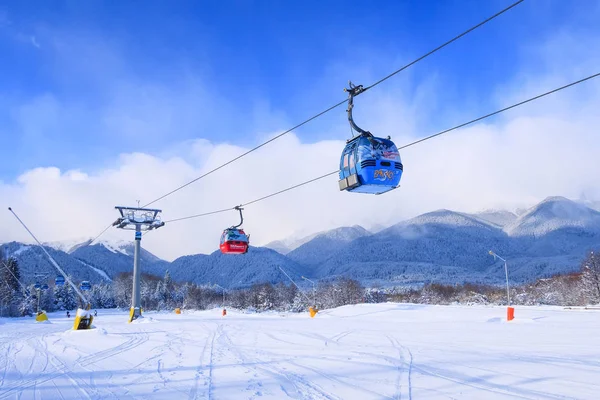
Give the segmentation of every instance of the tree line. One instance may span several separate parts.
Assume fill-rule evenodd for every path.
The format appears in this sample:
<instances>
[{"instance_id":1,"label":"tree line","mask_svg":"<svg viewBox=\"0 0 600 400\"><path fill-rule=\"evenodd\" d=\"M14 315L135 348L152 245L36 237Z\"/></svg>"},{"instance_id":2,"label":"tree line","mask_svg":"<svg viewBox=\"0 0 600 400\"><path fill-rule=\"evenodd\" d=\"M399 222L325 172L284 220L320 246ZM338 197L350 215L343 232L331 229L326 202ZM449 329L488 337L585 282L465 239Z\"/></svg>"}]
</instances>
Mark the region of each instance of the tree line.
<instances>
[{"instance_id":1,"label":"tree line","mask_svg":"<svg viewBox=\"0 0 600 400\"><path fill-rule=\"evenodd\" d=\"M395 288L364 287L356 280L345 278L319 282L315 287L302 291L292 284L279 283L274 285L270 283L256 284L248 288L232 290L224 290L216 285L173 282L168 270L163 277L146 274L142 274L141 285L142 306L144 310L172 310L176 308L195 310L201 310L223 307L260 312L271 311L301 312L307 310L309 306L325 309L360 303L403 302L430 304L506 304L506 287L501 287L471 284L449 285L430 283L418 288L399 287ZM592 252L585 259L579 272L539 279L534 283L510 287L511 303L515 305L542 305L581 306L591 304L600 304L600 255ZM0 316L21 316L34 315L38 309L48 312L73 310L82 305L80 299L70 285L57 286L48 281L48 290L36 290L33 285L23 285L17 260L13 258L6 259L0 254L1 267L0 279ZM129 309L131 303L132 273L121 273L111 281L92 285L91 290L85 293L94 309L111 308Z\"/></svg>"}]
</instances>

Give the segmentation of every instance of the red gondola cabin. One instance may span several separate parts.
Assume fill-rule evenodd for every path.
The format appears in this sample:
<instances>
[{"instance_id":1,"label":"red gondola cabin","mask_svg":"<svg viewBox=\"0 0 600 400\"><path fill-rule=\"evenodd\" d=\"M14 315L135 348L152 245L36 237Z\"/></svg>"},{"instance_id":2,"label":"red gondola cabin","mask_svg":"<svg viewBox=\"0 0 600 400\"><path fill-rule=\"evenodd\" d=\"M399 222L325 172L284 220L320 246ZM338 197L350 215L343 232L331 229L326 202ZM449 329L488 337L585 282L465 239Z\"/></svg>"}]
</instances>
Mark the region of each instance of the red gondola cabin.
<instances>
[{"instance_id":1,"label":"red gondola cabin","mask_svg":"<svg viewBox=\"0 0 600 400\"><path fill-rule=\"evenodd\" d=\"M220 249L223 254L243 254L247 253L249 245L249 236L241 229L229 228L224 230L220 241Z\"/></svg>"}]
</instances>

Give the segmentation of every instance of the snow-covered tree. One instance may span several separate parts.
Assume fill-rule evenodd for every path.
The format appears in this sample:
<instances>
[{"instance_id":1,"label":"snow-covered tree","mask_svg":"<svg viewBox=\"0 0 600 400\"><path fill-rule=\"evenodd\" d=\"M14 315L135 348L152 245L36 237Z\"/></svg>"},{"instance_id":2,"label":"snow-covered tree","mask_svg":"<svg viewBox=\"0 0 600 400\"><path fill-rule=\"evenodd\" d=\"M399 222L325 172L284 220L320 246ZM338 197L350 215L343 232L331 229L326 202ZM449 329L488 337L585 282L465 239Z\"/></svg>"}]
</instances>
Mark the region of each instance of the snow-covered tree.
<instances>
[{"instance_id":1,"label":"snow-covered tree","mask_svg":"<svg viewBox=\"0 0 600 400\"><path fill-rule=\"evenodd\" d=\"M380 288L369 288L365 290L364 294L366 303L381 303L387 301L387 296L384 290Z\"/></svg>"},{"instance_id":2,"label":"snow-covered tree","mask_svg":"<svg viewBox=\"0 0 600 400\"><path fill-rule=\"evenodd\" d=\"M293 284L287 285L281 282L274 287L275 291L276 299L276 304L277 308L283 311L289 311L293 303L298 291L297 287Z\"/></svg>"},{"instance_id":3,"label":"snow-covered tree","mask_svg":"<svg viewBox=\"0 0 600 400\"><path fill-rule=\"evenodd\" d=\"M23 289L22 291L21 300L19 306L19 316L31 316L35 313L37 306L37 290L34 289L32 284L28 289Z\"/></svg>"},{"instance_id":4,"label":"snow-covered tree","mask_svg":"<svg viewBox=\"0 0 600 400\"><path fill-rule=\"evenodd\" d=\"M0 257L0 306L3 308L2 315L14 316L23 315L21 311L21 307L26 291L21 287L20 280L21 276L19 264L15 258L10 258L5 260Z\"/></svg>"},{"instance_id":5,"label":"snow-covered tree","mask_svg":"<svg viewBox=\"0 0 600 400\"><path fill-rule=\"evenodd\" d=\"M268 283L253 285L250 291L251 302L251 306L255 309L261 311L271 310L275 309L277 298L275 290L272 284Z\"/></svg>"},{"instance_id":6,"label":"snow-covered tree","mask_svg":"<svg viewBox=\"0 0 600 400\"><path fill-rule=\"evenodd\" d=\"M88 296L92 307L95 308L114 308L115 306L114 300L112 294L111 286L103 283L93 286Z\"/></svg>"},{"instance_id":7,"label":"snow-covered tree","mask_svg":"<svg viewBox=\"0 0 600 400\"><path fill-rule=\"evenodd\" d=\"M297 290L296 291L295 295L289 307L289 311L296 312L304 312L308 310L309 306L314 306L311 301L310 303L305 296L305 294ZM316 304L319 309L320 303L318 297L317 298Z\"/></svg>"},{"instance_id":8,"label":"snow-covered tree","mask_svg":"<svg viewBox=\"0 0 600 400\"><path fill-rule=\"evenodd\" d=\"M589 303L594 304L600 304L600 255L593 252L591 252L583 263L582 270L582 278L581 280L582 290Z\"/></svg>"},{"instance_id":9,"label":"snow-covered tree","mask_svg":"<svg viewBox=\"0 0 600 400\"><path fill-rule=\"evenodd\" d=\"M113 296L115 303L116 307L127 309L131 308L131 297L133 280L131 274L122 273L117 276L113 281L112 287L113 291Z\"/></svg>"},{"instance_id":10,"label":"snow-covered tree","mask_svg":"<svg viewBox=\"0 0 600 400\"><path fill-rule=\"evenodd\" d=\"M62 311L73 310L77 308L78 300L78 296L71 286L71 285L66 282L61 286L55 286L53 291L54 305L55 303L54 309ZM68 278L71 279L71 277Z\"/></svg>"},{"instance_id":11,"label":"snow-covered tree","mask_svg":"<svg viewBox=\"0 0 600 400\"><path fill-rule=\"evenodd\" d=\"M7 261L2 260L2 280L6 283L4 284L13 291L17 291L21 290L20 283L21 275L18 263L16 259L11 257Z\"/></svg>"},{"instance_id":12,"label":"snow-covered tree","mask_svg":"<svg viewBox=\"0 0 600 400\"><path fill-rule=\"evenodd\" d=\"M40 309L47 312L51 312L55 310L54 297L54 291L50 289L46 290L42 290L40 294L41 295L40 304Z\"/></svg>"}]
</instances>

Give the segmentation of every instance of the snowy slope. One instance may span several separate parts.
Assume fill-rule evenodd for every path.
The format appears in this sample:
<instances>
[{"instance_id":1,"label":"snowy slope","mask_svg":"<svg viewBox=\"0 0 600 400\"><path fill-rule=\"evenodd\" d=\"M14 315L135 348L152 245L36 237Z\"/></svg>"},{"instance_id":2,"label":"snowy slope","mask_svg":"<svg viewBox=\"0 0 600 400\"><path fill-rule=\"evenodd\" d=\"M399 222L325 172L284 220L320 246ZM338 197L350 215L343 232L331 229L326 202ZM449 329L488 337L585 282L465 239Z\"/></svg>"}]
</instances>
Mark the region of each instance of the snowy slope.
<instances>
[{"instance_id":1,"label":"snowy slope","mask_svg":"<svg viewBox=\"0 0 600 400\"><path fill-rule=\"evenodd\" d=\"M488 210L473 214L473 215L478 218L496 225L502 227L506 226L514 222L518 217L517 215L509 211L503 210Z\"/></svg>"},{"instance_id":2,"label":"snowy slope","mask_svg":"<svg viewBox=\"0 0 600 400\"><path fill-rule=\"evenodd\" d=\"M549 197L537 205L531 208L512 223L505 227L505 231L512 236L528 236L539 237L560 229L573 228L595 232L600 231L600 212L592 209L584 205L570 200L563 197Z\"/></svg>"},{"instance_id":3,"label":"snowy slope","mask_svg":"<svg viewBox=\"0 0 600 400\"><path fill-rule=\"evenodd\" d=\"M325 233L329 231L319 231L319 232L308 234L310 235L300 235L296 234L290 237L281 240L277 240L260 247L268 248L276 251L282 254L286 255L290 252L296 249L306 243L312 240L316 237Z\"/></svg>"},{"instance_id":4,"label":"snowy slope","mask_svg":"<svg viewBox=\"0 0 600 400\"><path fill-rule=\"evenodd\" d=\"M209 255L201 254L181 257L173 261L169 268L173 280L190 281L199 284L215 283L228 288L247 287L256 283L270 282L274 283L288 280L280 271L279 267L283 268L288 274L298 276L306 273L307 269L271 249L251 247L247 253L242 255L221 254L219 250Z\"/></svg>"},{"instance_id":5,"label":"snowy slope","mask_svg":"<svg viewBox=\"0 0 600 400\"><path fill-rule=\"evenodd\" d=\"M600 211L600 201L596 200L592 200L586 199L585 198L578 201L578 202L594 210L599 211Z\"/></svg>"},{"instance_id":6,"label":"snowy slope","mask_svg":"<svg viewBox=\"0 0 600 400\"><path fill-rule=\"evenodd\" d=\"M414 283L432 281L450 284L466 282L499 283L503 280L503 267L487 254L491 249L511 260L511 278L519 282L530 281L542 276L575 271L587 252L600 247L600 213L563 198L549 198L527 212L503 229L498 224L485 220L483 215L472 215L445 210L428 213L395 225L372 236L357 239L331 254L329 258L315 269L313 276L322 278L334 276L349 276L368 284ZM312 265L308 256L306 260L296 259L301 264Z\"/></svg>"},{"instance_id":7,"label":"snowy slope","mask_svg":"<svg viewBox=\"0 0 600 400\"><path fill-rule=\"evenodd\" d=\"M119 253L128 256L133 257L134 251L134 242L120 239L102 239L96 240L90 247L91 238L80 238L71 240L50 242L43 243L44 246L51 247L69 254L75 253L76 251L85 247L99 248L93 246L101 246L113 253ZM155 262L162 260L148 251L142 248L143 256L147 262Z\"/></svg>"},{"instance_id":8,"label":"snowy slope","mask_svg":"<svg viewBox=\"0 0 600 400\"><path fill-rule=\"evenodd\" d=\"M342 248L348 243L362 237L370 236L372 234L360 225L356 225L351 227L343 227L324 232L319 234L311 240L290 252L287 256L294 261L304 265L313 266L320 264L327 259L334 253Z\"/></svg>"},{"instance_id":9,"label":"snowy slope","mask_svg":"<svg viewBox=\"0 0 600 400\"><path fill-rule=\"evenodd\" d=\"M271 249L283 255L287 255L291 250L289 246L287 245L285 241L281 240L277 240L268 243L262 247Z\"/></svg>"},{"instance_id":10,"label":"snowy slope","mask_svg":"<svg viewBox=\"0 0 600 400\"><path fill-rule=\"evenodd\" d=\"M133 244L129 244L124 242L119 245L114 243L108 244L101 242L87 246L82 246L78 248L70 254L73 258L86 264L103 271L111 278L123 272L131 272L133 269ZM161 260L146 250L142 248L140 254L140 260L143 272L151 275L163 276L170 263Z\"/></svg>"},{"instance_id":11,"label":"snowy slope","mask_svg":"<svg viewBox=\"0 0 600 400\"><path fill-rule=\"evenodd\" d=\"M435 211L395 225L374 235L360 238L351 242L332 255L329 259L315 270L316 276L343 275L363 280L380 280L387 281L391 276L403 277L418 274L420 280L426 275L429 279L453 283L469 276L474 277L494 262L487 252L491 248L506 253L510 244L505 233L501 229L472 216L445 210Z\"/></svg>"},{"instance_id":12,"label":"snowy slope","mask_svg":"<svg viewBox=\"0 0 600 400\"><path fill-rule=\"evenodd\" d=\"M34 274L42 274L46 276L45 282L52 282L58 274L58 272L48 259L44 252L37 246L27 246L17 242L12 242L1 245L4 251L18 261L22 280L24 284L30 284L35 282ZM45 247L46 251L51 255L67 274L73 277L76 282L83 280L88 280L94 282L98 282L106 280L106 273L101 269L91 267L82 263L65 252L49 247Z\"/></svg>"},{"instance_id":13,"label":"snowy slope","mask_svg":"<svg viewBox=\"0 0 600 400\"><path fill-rule=\"evenodd\" d=\"M599 312L546 307L516 307L515 320L506 323L504 307L433 306L385 303L355 305L320 311L313 320L307 314L273 313L249 314L229 309L226 317L222 317L219 310L197 312L186 311L182 314L146 313L143 321L127 324L127 312L100 310L94 321L95 329L88 331L71 331L73 321L62 314L49 314L50 324L36 324L32 318L0 319L0 399L120 399L124 398L155 399L404 399L596 399L600 385L600 347L596 345L600 323Z\"/></svg>"},{"instance_id":14,"label":"snowy slope","mask_svg":"<svg viewBox=\"0 0 600 400\"><path fill-rule=\"evenodd\" d=\"M93 238L78 238L76 239L60 241L47 242L41 243L45 246L50 247L56 250L59 250L66 253L71 253L73 249L79 247L77 246L85 245L90 242Z\"/></svg>"}]
</instances>

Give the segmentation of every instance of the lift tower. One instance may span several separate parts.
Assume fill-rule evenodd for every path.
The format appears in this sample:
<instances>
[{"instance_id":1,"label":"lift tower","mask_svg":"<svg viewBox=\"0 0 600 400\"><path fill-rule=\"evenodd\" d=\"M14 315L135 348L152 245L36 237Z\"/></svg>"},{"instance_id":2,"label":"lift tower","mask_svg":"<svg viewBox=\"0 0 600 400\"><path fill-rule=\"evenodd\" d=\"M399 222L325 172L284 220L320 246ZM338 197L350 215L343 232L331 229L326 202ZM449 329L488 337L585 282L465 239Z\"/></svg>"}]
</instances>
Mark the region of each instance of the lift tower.
<instances>
[{"instance_id":1,"label":"lift tower","mask_svg":"<svg viewBox=\"0 0 600 400\"><path fill-rule=\"evenodd\" d=\"M141 307L140 284L141 277L140 262L140 249L141 245L142 231L147 231L165 226L158 216L162 210L131 207L117 206L115 208L120 211L121 216L112 224L118 228L130 230L135 230L134 264L133 275L133 284L132 303L130 311L130 316L129 323L141 316Z\"/></svg>"}]
</instances>

